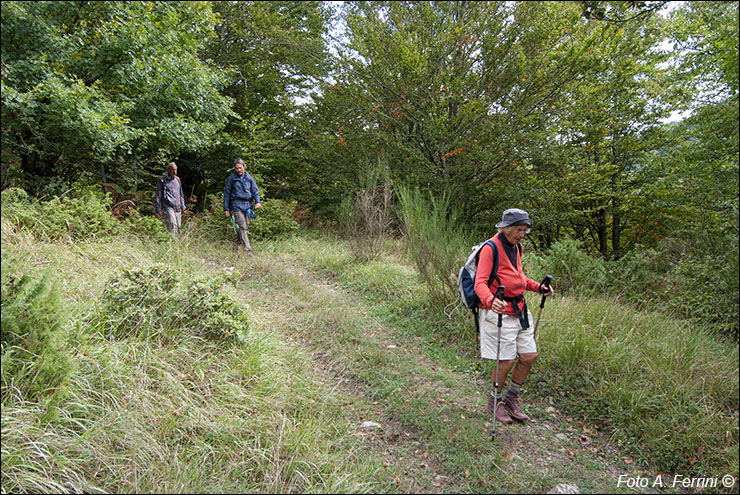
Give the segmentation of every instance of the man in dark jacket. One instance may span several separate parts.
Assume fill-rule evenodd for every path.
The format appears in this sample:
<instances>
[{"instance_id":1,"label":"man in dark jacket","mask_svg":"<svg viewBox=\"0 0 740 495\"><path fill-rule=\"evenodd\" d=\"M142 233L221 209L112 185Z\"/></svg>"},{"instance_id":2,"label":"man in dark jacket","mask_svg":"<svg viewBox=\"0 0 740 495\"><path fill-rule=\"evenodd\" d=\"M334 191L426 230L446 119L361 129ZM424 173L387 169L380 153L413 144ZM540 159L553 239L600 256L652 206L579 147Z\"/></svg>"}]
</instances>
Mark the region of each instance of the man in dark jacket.
<instances>
[{"instance_id":1,"label":"man in dark jacket","mask_svg":"<svg viewBox=\"0 0 740 495\"><path fill-rule=\"evenodd\" d=\"M235 172L229 175L226 181L224 189L224 212L226 217L233 215L235 222L239 229L234 241L235 250L239 252L240 248L251 254L251 248L247 233L250 218L254 218L253 208L258 209L262 207L259 197L259 191L255 181L245 170L244 162L240 157L234 160Z\"/></svg>"},{"instance_id":2,"label":"man in dark jacket","mask_svg":"<svg viewBox=\"0 0 740 495\"><path fill-rule=\"evenodd\" d=\"M157 216L161 218L164 211L164 221L170 234L176 238L181 225L181 215L186 209L180 180L177 176L177 167L175 162L169 162L166 172L159 177L155 194L155 209Z\"/></svg>"}]
</instances>

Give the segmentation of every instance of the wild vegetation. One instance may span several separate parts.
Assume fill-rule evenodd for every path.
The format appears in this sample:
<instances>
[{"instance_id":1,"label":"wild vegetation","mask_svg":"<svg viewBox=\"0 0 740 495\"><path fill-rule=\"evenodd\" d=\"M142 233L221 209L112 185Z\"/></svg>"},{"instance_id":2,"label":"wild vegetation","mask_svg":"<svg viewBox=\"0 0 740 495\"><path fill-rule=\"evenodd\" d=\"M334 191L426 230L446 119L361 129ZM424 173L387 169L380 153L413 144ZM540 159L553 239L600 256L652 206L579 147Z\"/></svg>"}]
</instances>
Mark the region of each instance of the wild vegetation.
<instances>
[{"instance_id":1,"label":"wild vegetation","mask_svg":"<svg viewBox=\"0 0 740 495\"><path fill-rule=\"evenodd\" d=\"M614 482L619 475L738 476L738 324L740 320L738 170L738 5L733 2L278 2L7 2L2 2L2 475L3 492L52 491L159 492L478 492L547 491L557 483L576 479L584 492L628 491ZM456 273L473 245L491 236L503 209L527 209L535 223L524 244L525 270L534 280L553 274L557 296L549 299L544 327L537 332L541 355L526 389L534 422L519 429L507 428L499 446L485 440L491 420L482 407L491 369L476 357L472 320L457 302ZM258 255L240 259L229 251L233 230L221 211L224 179L238 155L258 182L264 206L249 229ZM152 211L155 178L175 160L189 204L180 240L172 240Z\"/></svg>"},{"instance_id":2,"label":"wild vegetation","mask_svg":"<svg viewBox=\"0 0 740 495\"><path fill-rule=\"evenodd\" d=\"M478 359L471 318L458 307L448 318L427 295L424 280L398 240L387 239L377 257L357 259L349 243L331 234L303 231L260 242L257 256L238 258L222 235L214 236L212 219L191 217L179 240L154 241L146 230L120 230L109 235L67 240L48 235L43 224L21 226L11 212L36 205L3 208L2 356L3 416L2 485L9 491L202 492L225 491L390 492L541 491L561 482L574 483L587 492L621 491L617 476L662 472L688 476L738 472L737 345L703 328L619 303L617 299L578 293L551 298L538 337L542 355L525 391L533 424L504 429L495 445L488 440L491 424L484 406L491 367ZM380 429L361 429L366 420L378 423ZM220 214L221 232L232 228Z\"/></svg>"}]
</instances>

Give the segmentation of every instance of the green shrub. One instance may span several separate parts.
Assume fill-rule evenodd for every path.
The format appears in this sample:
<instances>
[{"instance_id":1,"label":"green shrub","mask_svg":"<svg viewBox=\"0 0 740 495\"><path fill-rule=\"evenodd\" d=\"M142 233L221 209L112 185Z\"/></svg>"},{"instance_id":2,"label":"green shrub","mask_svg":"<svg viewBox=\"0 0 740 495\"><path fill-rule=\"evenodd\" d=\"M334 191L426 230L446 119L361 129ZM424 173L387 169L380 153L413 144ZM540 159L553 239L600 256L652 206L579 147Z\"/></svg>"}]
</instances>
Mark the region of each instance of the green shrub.
<instances>
[{"instance_id":1,"label":"green shrub","mask_svg":"<svg viewBox=\"0 0 740 495\"><path fill-rule=\"evenodd\" d=\"M121 275L110 278L103 292L97 317L104 335L112 339L132 338L145 340L154 339L166 341L176 340L180 335L196 335L210 338L243 340L249 327L247 309L238 305L221 290L226 281L223 277L191 282L185 290L179 282L180 275L177 271L162 264L157 264L144 268L123 268Z\"/></svg>"},{"instance_id":2,"label":"green shrub","mask_svg":"<svg viewBox=\"0 0 740 495\"><path fill-rule=\"evenodd\" d=\"M711 251L698 248L699 244L667 240L655 248L635 249L618 260L608 261L592 257L581 249L582 242L570 239L564 239L554 243L548 254L525 253L525 274L538 280L546 274L554 275L554 284L558 292L584 296L603 295L618 299L633 305L637 309L648 309L671 313L717 328L722 333L737 339L740 316L738 301L738 261L736 245L720 246Z\"/></svg>"},{"instance_id":3,"label":"green shrub","mask_svg":"<svg viewBox=\"0 0 740 495\"><path fill-rule=\"evenodd\" d=\"M150 239L160 243L169 241L171 237L162 221L156 217L152 216L142 216L140 217L130 217L125 219L123 223L123 228L145 239Z\"/></svg>"},{"instance_id":4,"label":"green shrub","mask_svg":"<svg viewBox=\"0 0 740 495\"><path fill-rule=\"evenodd\" d=\"M1 204L4 211L6 207L10 208L14 205L19 205L28 204L30 201L29 196L25 190L18 188L9 188L4 190L3 190L0 196L1 198Z\"/></svg>"},{"instance_id":5,"label":"green shrub","mask_svg":"<svg viewBox=\"0 0 740 495\"><path fill-rule=\"evenodd\" d=\"M274 239L292 234L299 229L298 223L293 219L293 215L296 205L296 201L289 201L278 199L271 199L262 203L263 207L256 211L256 218L251 221L248 230L250 239L260 240L269 239Z\"/></svg>"},{"instance_id":6,"label":"green shrub","mask_svg":"<svg viewBox=\"0 0 740 495\"><path fill-rule=\"evenodd\" d=\"M400 213L404 230L404 238L409 256L412 258L428 289L432 302L439 306L448 305L458 300L457 275L469 252L471 243L456 221L459 215L450 209L450 198L446 194L439 198L430 197L428 202L418 190L411 190L405 187L401 187L397 190L400 201Z\"/></svg>"},{"instance_id":7,"label":"green shrub","mask_svg":"<svg viewBox=\"0 0 740 495\"><path fill-rule=\"evenodd\" d=\"M87 189L81 197L55 197L47 201L28 201L28 196L16 189L10 189L3 192L2 206L4 214L8 216L18 227L26 229L39 237L44 237L50 240L77 240L106 237L117 233L119 223L110 213L110 196Z\"/></svg>"},{"instance_id":8,"label":"green shrub","mask_svg":"<svg viewBox=\"0 0 740 495\"><path fill-rule=\"evenodd\" d=\"M168 335L174 324L174 309L177 299L175 291L177 283L176 272L161 264L156 264L145 268L132 267L122 269L121 275L112 278L107 282L101 298L102 307L99 314L102 324L104 334L110 338L119 339L134 336L138 338L148 338L159 335Z\"/></svg>"},{"instance_id":9,"label":"green shrub","mask_svg":"<svg viewBox=\"0 0 740 495\"><path fill-rule=\"evenodd\" d=\"M601 259L592 257L582 250L582 241L570 239L564 239L553 243L546 260L546 266L550 267L551 273L558 282L559 292L575 292L585 295L596 295L601 293L605 290L607 281L607 268Z\"/></svg>"},{"instance_id":10,"label":"green shrub","mask_svg":"<svg viewBox=\"0 0 740 495\"><path fill-rule=\"evenodd\" d=\"M15 260L3 258L1 271L2 281L1 309L2 361L2 401L4 405L16 391L24 399L52 403L56 403L65 393L67 381L74 369L70 350L67 346L65 328L68 320L62 308L59 288L51 270L46 270L37 275L21 273Z\"/></svg>"},{"instance_id":11,"label":"green shrub","mask_svg":"<svg viewBox=\"0 0 740 495\"><path fill-rule=\"evenodd\" d=\"M248 308L240 306L234 300L222 293L221 288L224 282L220 279L213 279L207 282L203 281L195 281L190 284L186 295L187 299L182 301L186 306L185 314L190 326L190 330L197 334L208 337L243 340L249 327Z\"/></svg>"},{"instance_id":12,"label":"green shrub","mask_svg":"<svg viewBox=\"0 0 740 495\"><path fill-rule=\"evenodd\" d=\"M188 222L183 225L183 231L187 232L187 236L191 238L196 237L201 237L211 241L232 241L235 235L232 223L230 219L223 214L223 193L216 194L208 194L205 199L203 211L195 215L190 217Z\"/></svg>"}]
</instances>

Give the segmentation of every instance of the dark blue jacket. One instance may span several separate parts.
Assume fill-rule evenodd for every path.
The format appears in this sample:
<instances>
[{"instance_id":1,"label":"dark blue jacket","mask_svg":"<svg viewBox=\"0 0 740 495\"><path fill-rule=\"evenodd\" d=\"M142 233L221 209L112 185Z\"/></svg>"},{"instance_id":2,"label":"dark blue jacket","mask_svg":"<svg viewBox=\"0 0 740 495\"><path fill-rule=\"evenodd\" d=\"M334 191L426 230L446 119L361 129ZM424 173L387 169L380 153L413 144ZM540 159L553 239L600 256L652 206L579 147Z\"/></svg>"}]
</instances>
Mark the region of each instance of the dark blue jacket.
<instances>
[{"instance_id":1,"label":"dark blue jacket","mask_svg":"<svg viewBox=\"0 0 740 495\"><path fill-rule=\"evenodd\" d=\"M243 177L239 177L234 171L226 180L224 191L224 211L240 211L244 213L254 205L260 202L258 188L254 179L245 171Z\"/></svg>"}]
</instances>

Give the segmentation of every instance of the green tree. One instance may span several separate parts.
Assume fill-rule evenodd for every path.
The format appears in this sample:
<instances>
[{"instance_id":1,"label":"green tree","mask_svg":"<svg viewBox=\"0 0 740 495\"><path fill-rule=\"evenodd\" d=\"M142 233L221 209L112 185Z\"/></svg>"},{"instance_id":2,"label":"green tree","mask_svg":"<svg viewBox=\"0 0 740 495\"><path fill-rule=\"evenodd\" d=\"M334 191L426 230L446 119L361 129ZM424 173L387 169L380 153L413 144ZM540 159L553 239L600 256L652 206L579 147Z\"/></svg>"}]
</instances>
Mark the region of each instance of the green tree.
<instances>
[{"instance_id":1,"label":"green tree","mask_svg":"<svg viewBox=\"0 0 740 495\"><path fill-rule=\"evenodd\" d=\"M300 135L297 131L301 103L308 100L319 78L324 77L328 70L326 46L324 35L330 13L324 3L315 1L303 2L273 1L255 2L213 2L213 8L218 18L214 36L202 51L202 57L227 71L229 78L223 94L234 100L234 112L223 132L219 143L204 152L189 158L192 165L202 171L205 181L222 185L223 175L235 156L241 156L249 169L270 184L273 195L284 196L290 191L293 177L300 174L295 165L300 162L293 157L303 153Z\"/></svg>"},{"instance_id":2,"label":"green tree","mask_svg":"<svg viewBox=\"0 0 740 495\"><path fill-rule=\"evenodd\" d=\"M197 150L208 146L231 114L231 99L218 93L225 83L222 72L198 58L198 52L213 31L215 18L207 2L2 2L2 105L3 185L20 178L26 186L39 191L53 176L69 183L84 173L100 173L103 180L123 181L134 188L146 164L156 160L158 171L163 162L179 152Z\"/></svg>"},{"instance_id":3,"label":"green tree","mask_svg":"<svg viewBox=\"0 0 740 495\"><path fill-rule=\"evenodd\" d=\"M560 174L560 193L567 196L570 213L567 219L577 236L589 241L602 256L619 259L625 248L623 235L627 229L637 229L655 205L641 192L652 174L645 159L645 153L661 145L661 128L676 98L671 82L671 72L664 66L670 55L655 49L664 36L660 19L654 15L632 16L616 7L603 16L632 19L614 24L603 20L591 20L603 34L602 42L594 46L596 70L587 78L572 86L560 104L568 109L549 129L553 136L550 140L565 150L558 157L567 161L555 170Z\"/></svg>"},{"instance_id":4,"label":"green tree","mask_svg":"<svg viewBox=\"0 0 740 495\"><path fill-rule=\"evenodd\" d=\"M381 156L392 167L394 182L418 186L435 192L449 191L455 205L462 206L471 221L489 225L511 199L506 185L520 179L520 170L529 168L541 155L548 132L568 111L568 95L605 68L603 60L617 43L606 44L604 38L612 35L610 26L584 19L580 5L567 2L353 2L345 5L346 40L338 46L338 67L332 83L326 85L319 103L332 109L334 120L324 119L326 133L342 146L327 142L338 157L331 161L353 173L346 163L361 163L360 154Z\"/></svg>"}]
</instances>

